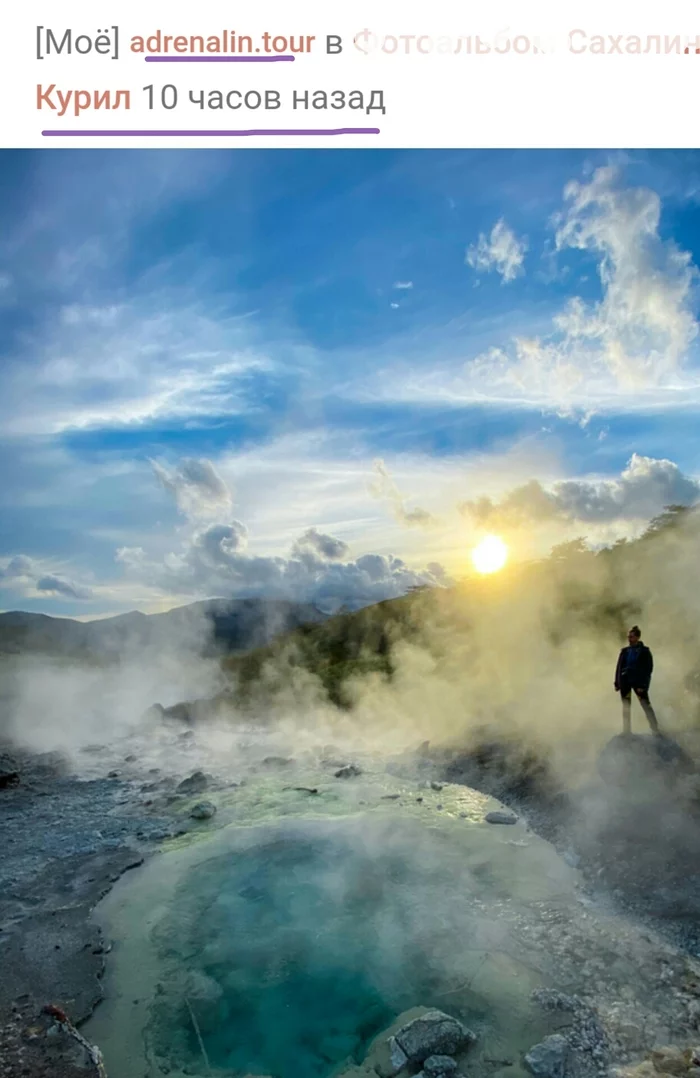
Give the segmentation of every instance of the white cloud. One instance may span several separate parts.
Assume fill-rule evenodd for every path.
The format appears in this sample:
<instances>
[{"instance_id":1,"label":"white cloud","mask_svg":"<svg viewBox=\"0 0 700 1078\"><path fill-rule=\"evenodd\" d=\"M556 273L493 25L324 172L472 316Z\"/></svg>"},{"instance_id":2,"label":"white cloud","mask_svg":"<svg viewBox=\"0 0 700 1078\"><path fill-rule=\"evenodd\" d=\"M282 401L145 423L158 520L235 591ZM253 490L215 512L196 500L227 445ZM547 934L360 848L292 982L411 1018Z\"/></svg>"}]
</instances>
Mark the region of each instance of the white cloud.
<instances>
[{"instance_id":1,"label":"white cloud","mask_svg":"<svg viewBox=\"0 0 700 1078\"><path fill-rule=\"evenodd\" d=\"M413 288L413 281L398 281L393 284L394 289L403 290L409 290Z\"/></svg>"},{"instance_id":2,"label":"white cloud","mask_svg":"<svg viewBox=\"0 0 700 1078\"><path fill-rule=\"evenodd\" d=\"M4 560L0 565L0 586L17 591L25 597L34 597L38 594L83 601L91 599L94 595L91 588L51 569L44 563L21 554Z\"/></svg>"},{"instance_id":3,"label":"white cloud","mask_svg":"<svg viewBox=\"0 0 700 1078\"><path fill-rule=\"evenodd\" d=\"M684 365L699 328L692 310L692 287L697 274L690 255L659 236L660 200L656 192L643 188L624 188L618 170L602 167L587 184L570 183L565 190L566 209L556 218L556 246L559 251L570 249L590 251L597 259L603 298L591 304L576 295L554 317L549 337L515 337L511 344L478 357L471 372L507 392L509 386L532 398L547 397L563 410L578 410L581 402L655 395L659 389L672 392L684 389ZM690 384L697 389L698 379L693 374Z\"/></svg>"},{"instance_id":4,"label":"white cloud","mask_svg":"<svg viewBox=\"0 0 700 1078\"><path fill-rule=\"evenodd\" d=\"M586 343L599 361L622 383L632 385L653 382L675 372L697 334L697 323L690 309L691 287L697 274L689 254L659 236L661 204L658 194L645 188L622 188L618 171L612 167L597 170L588 184L570 183L564 193L569 208L559 217L555 243L559 251L569 248L591 251L599 258L599 273L604 295L599 303L588 304L576 297L555 321L570 346Z\"/></svg>"},{"instance_id":5,"label":"white cloud","mask_svg":"<svg viewBox=\"0 0 700 1078\"><path fill-rule=\"evenodd\" d=\"M675 462L634 454L619 477L598 479L572 479L557 481L547 488L535 479L514 488L497 501L487 496L463 503L460 507L461 512L482 526L510 528L557 522L591 525L606 524L616 521L648 521L669 505L690 505L700 500L700 481L684 474Z\"/></svg>"},{"instance_id":6,"label":"white cloud","mask_svg":"<svg viewBox=\"0 0 700 1078\"><path fill-rule=\"evenodd\" d=\"M119 551L119 560L133 577L146 579L164 592L195 596L238 597L259 596L317 603L324 608L333 609L342 604L363 605L404 594L412 587L423 585L436 586L445 584L448 578L441 566L435 564L423 569L411 569L401 558L383 554L364 554L353 560L349 559L347 545L333 536L317 533L313 528L297 539L287 556L263 556L247 552L247 531L239 521L212 525L194 534L178 553L171 553L162 561L150 561L141 551Z\"/></svg>"},{"instance_id":7,"label":"white cloud","mask_svg":"<svg viewBox=\"0 0 700 1078\"><path fill-rule=\"evenodd\" d=\"M184 495L190 508L193 485L198 496L201 488L219 493L228 486L221 477L234 468L245 499L248 491L264 492L264 511L275 539L271 551L269 541L256 542L257 551L250 549L249 528L239 520L221 519L206 521L190 512L190 523L181 534L178 547L165 553L148 550L148 545L119 547L114 557L132 586L146 583L163 594L191 597L217 596L228 597L263 596L313 602L331 610L341 604L360 605L400 595L418 585L439 586L449 580L445 569L436 561L416 569L391 553L363 551L353 558L348 543L326 529L312 526L290 537L282 548L279 541L289 529L278 513L289 503L299 510L288 523L320 511L328 515L334 484L316 456L306 461L292 451L293 442L285 441L268 463L264 451L240 456L232 462L219 461L203 469L185 461L167 472L164 486L181 503ZM340 504L346 517L344 526L356 531L356 523L346 515L355 508L344 494ZM304 502L303 498L305 483L322 480L322 486ZM423 523L422 510L405 511L409 523ZM357 467L351 473L360 489L367 474ZM367 544L368 520L361 529ZM348 479L346 462L340 476ZM158 469L155 478L164 482ZM288 472L277 472L283 464Z\"/></svg>"},{"instance_id":8,"label":"white cloud","mask_svg":"<svg viewBox=\"0 0 700 1078\"><path fill-rule=\"evenodd\" d=\"M349 553L349 547L344 541L327 534L321 533L315 528L310 528L296 541L292 549L294 556L319 558L329 561L339 561Z\"/></svg>"},{"instance_id":9,"label":"white cloud","mask_svg":"<svg viewBox=\"0 0 700 1078\"><path fill-rule=\"evenodd\" d=\"M504 283L512 281L523 272L523 265L528 246L526 238L518 239L514 232L510 229L502 218L494 226L489 237L481 233L477 244L469 247L466 254L466 262L475 269L490 272L494 270L500 274Z\"/></svg>"},{"instance_id":10,"label":"white cloud","mask_svg":"<svg viewBox=\"0 0 700 1078\"><path fill-rule=\"evenodd\" d=\"M232 503L231 492L209 459L202 458L184 458L176 469L171 470L155 461L150 462L156 476L164 488L173 495L180 511L189 518L200 518L225 514L230 510Z\"/></svg>"},{"instance_id":11,"label":"white cloud","mask_svg":"<svg viewBox=\"0 0 700 1078\"><path fill-rule=\"evenodd\" d=\"M700 404L696 313L698 272L688 253L660 234L660 196L649 188L625 186L620 170L602 167L585 182L566 186L562 210L552 222L557 252L561 258L585 255L596 260L601 297L595 299L575 294L543 324L517 326L520 315L510 315L505 333L480 321L477 331L470 323L474 358L437 357L428 370L423 363L397 368L383 360L376 380L366 378L352 390L356 398L458 405L473 403L541 408L578 419L581 412L657 410ZM482 235L479 246L470 249L472 264L490 262L490 242ZM580 284L591 274L586 266Z\"/></svg>"}]
</instances>

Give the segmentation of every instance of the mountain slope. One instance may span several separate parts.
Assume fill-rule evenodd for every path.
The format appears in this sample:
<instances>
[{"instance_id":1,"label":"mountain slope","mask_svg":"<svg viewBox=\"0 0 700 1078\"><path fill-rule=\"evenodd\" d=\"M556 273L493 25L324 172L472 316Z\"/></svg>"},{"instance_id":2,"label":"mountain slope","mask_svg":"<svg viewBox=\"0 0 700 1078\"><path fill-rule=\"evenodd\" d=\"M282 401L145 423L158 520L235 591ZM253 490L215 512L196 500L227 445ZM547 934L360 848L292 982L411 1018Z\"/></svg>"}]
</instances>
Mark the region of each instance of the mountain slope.
<instances>
[{"instance_id":1,"label":"mountain slope","mask_svg":"<svg viewBox=\"0 0 700 1078\"><path fill-rule=\"evenodd\" d=\"M0 654L39 654L111 660L142 649L175 650L183 648L207 654L238 652L265 645L279 633L322 620L324 616L314 605L262 599L214 599L198 602L162 613L147 615L136 611L92 622L80 622L70 619L17 611L0 614Z\"/></svg>"}]
</instances>

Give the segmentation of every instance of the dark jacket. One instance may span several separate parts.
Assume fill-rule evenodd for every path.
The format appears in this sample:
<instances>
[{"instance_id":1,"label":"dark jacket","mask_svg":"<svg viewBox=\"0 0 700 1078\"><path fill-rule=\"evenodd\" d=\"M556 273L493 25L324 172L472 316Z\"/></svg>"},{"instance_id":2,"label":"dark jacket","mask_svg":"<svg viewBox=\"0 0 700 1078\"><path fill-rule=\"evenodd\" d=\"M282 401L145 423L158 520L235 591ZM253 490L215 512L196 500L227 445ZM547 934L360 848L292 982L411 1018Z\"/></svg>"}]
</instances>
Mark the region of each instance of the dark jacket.
<instances>
[{"instance_id":1,"label":"dark jacket","mask_svg":"<svg viewBox=\"0 0 700 1078\"><path fill-rule=\"evenodd\" d=\"M653 668L653 658L650 649L640 641L638 648L640 653L630 669L626 670L628 653L633 650L631 646L623 647L618 658L615 674L615 689L619 690L623 685L628 688L649 689Z\"/></svg>"}]
</instances>

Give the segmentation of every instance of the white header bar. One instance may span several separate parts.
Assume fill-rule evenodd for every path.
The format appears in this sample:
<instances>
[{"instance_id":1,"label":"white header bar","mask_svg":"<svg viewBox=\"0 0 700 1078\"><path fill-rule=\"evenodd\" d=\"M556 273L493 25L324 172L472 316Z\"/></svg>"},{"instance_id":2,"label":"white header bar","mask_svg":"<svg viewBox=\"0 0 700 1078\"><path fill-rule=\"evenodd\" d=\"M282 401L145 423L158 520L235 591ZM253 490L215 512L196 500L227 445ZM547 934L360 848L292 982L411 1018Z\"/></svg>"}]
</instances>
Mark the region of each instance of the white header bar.
<instances>
[{"instance_id":1,"label":"white header bar","mask_svg":"<svg viewBox=\"0 0 700 1078\"><path fill-rule=\"evenodd\" d=\"M694 3L666 4L650 13L631 3L498 5L362 3L337 9L318 0L290 4L277 2L235 7L203 2L191 6L123 1L98 6L75 0L58 4L5 5L0 58L2 89L2 145L6 147L419 147L695 147L699 143L692 116L700 82L700 16Z\"/></svg>"}]
</instances>

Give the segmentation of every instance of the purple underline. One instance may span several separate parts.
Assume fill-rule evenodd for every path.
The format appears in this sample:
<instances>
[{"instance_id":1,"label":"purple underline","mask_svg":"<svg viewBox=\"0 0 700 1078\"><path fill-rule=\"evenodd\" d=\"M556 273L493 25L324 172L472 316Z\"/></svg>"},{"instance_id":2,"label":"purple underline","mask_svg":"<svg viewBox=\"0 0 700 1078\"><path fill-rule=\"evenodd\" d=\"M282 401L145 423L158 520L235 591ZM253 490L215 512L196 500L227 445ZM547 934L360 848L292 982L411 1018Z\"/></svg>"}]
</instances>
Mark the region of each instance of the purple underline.
<instances>
[{"instance_id":1,"label":"purple underline","mask_svg":"<svg viewBox=\"0 0 700 1078\"><path fill-rule=\"evenodd\" d=\"M317 135L324 136L367 134L380 134L380 128L338 128L336 129L260 129L238 130L45 130L41 132L42 136L75 137L113 137L117 136L128 137L144 136L153 137L165 137L260 136L313 136Z\"/></svg>"},{"instance_id":2,"label":"purple underline","mask_svg":"<svg viewBox=\"0 0 700 1078\"><path fill-rule=\"evenodd\" d=\"M189 55L185 56L145 56L146 62L293 62L296 58L291 55L261 56L196 56Z\"/></svg>"}]
</instances>

